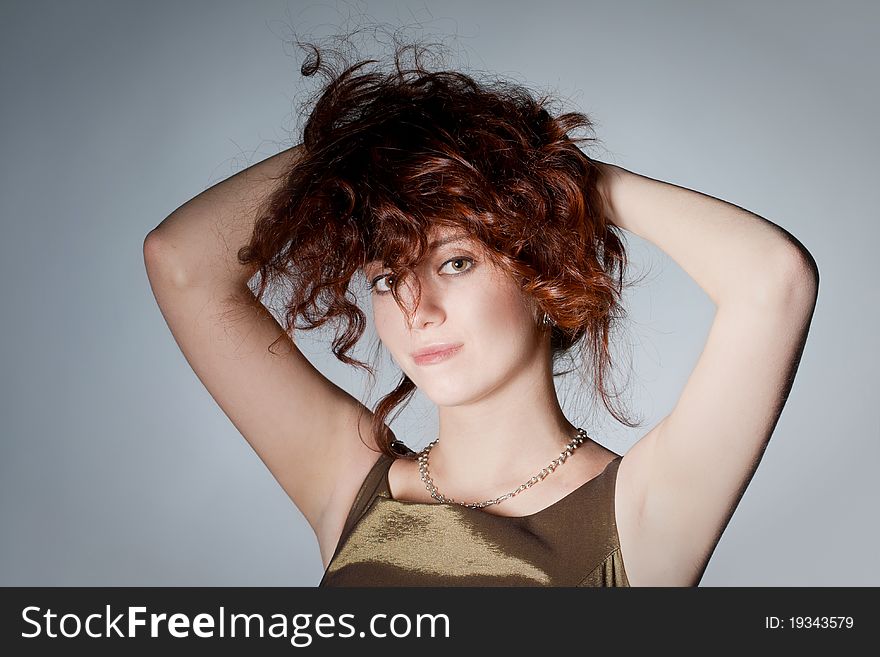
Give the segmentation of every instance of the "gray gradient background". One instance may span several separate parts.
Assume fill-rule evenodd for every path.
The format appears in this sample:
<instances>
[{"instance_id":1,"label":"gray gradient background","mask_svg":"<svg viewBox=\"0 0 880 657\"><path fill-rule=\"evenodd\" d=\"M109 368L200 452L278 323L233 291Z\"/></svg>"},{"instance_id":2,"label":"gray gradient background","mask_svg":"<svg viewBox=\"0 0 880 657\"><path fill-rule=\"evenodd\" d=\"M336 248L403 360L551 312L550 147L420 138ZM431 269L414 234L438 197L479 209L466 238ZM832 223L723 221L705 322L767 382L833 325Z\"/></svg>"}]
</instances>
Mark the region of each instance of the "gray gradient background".
<instances>
[{"instance_id":1,"label":"gray gradient background","mask_svg":"<svg viewBox=\"0 0 880 657\"><path fill-rule=\"evenodd\" d=\"M212 184L290 145L295 103L315 82L299 77L300 53L284 42L291 26L316 38L355 24L363 11L373 20L412 25L411 34L446 35L465 65L557 92L569 108L589 113L604 144L593 156L742 205L788 229L811 250L822 272L818 305L797 379L767 452L707 568L702 586L878 585L878 450L876 244L878 237L878 8L870 2L437 2L3 2L0 6L2 276L3 323L0 470L0 585L316 585L323 574L317 545L308 524L192 372L176 345L151 294L142 259L142 239L170 212ZM629 430L602 415L586 428L606 447L622 454L672 407L704 344L714 308L697 284L657 248L631 236L632 258L650 277L627 295L634 373L630 404L646 419L642 428ZM325 335L299 335L300 347L321 371L362 400L366 380L333 359ZM393 427L415 449L433 439L436 416L419 395ZM386 366L378 390L387 390L392 381ZM566 408L578 420L586 408Z\"/></svg>"}]
</instances>

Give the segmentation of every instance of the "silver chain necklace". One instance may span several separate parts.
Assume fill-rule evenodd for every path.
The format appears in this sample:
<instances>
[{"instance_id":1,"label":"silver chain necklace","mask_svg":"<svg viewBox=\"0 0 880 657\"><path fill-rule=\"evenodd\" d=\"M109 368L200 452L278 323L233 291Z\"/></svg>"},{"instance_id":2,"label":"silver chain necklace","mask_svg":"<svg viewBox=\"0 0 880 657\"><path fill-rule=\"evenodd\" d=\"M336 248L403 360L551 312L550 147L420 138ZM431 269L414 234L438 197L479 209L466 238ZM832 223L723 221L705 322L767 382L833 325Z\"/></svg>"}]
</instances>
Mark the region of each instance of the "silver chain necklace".
<instances>
[{"instance_id":1,"label":"silver chain necklace","mask_svg":"<svg viewBox=\"0 0 880 657\"><path fill-rule=\"evenodd\" d=\"M513 491L495 499L477 503L463 503L444 496L438 490L428 472L428 455L433 446L439 442L439 437L427 445L418 455L420 476L432 498L442 503L450 503L473 508L482 508L493 504L497 504L527 489L542 480L568 458L588 437L584 429L579 428L576 435L567 445L561 454L536 475Z\"/></svg>"}]
</instances>

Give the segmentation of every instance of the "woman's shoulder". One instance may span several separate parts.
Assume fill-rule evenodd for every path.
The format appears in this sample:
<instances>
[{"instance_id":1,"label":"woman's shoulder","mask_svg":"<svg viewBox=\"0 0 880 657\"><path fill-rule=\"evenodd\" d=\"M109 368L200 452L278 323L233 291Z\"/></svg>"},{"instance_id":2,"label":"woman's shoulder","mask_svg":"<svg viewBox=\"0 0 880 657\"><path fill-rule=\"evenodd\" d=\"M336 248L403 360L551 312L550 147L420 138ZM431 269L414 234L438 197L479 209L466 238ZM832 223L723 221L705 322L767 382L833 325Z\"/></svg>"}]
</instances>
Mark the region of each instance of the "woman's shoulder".
<instances>
[{"instance_id":1,"label":"woman's shoulder","mask_svg":"<svg viewBox=\"0 0 880 657\"><path fill-rule=\"evenodd\" d=\"M376 450L363 450L356 463L347 462L341 465L337 471L337 482L335 498L330 504L320 527L315 529L325 566L330 556L355 519L380 491L388 471L394 461L405 458L404 454L416 454L402 443L396 441L392 445L392 451L403 455L397 458Z\"/></svg>"}]
</instances>

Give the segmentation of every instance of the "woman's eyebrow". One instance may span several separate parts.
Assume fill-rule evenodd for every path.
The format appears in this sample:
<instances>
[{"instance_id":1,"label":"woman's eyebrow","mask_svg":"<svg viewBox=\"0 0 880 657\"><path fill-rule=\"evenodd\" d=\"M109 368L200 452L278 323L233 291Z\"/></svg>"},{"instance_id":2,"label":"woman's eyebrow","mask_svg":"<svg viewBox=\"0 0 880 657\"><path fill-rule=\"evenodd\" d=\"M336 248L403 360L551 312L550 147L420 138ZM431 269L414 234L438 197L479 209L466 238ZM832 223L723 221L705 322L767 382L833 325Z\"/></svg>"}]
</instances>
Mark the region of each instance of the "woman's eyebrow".
<instances>
[{"instance_id":1,"label":"woman's eyebrow","mask_svg":"<svg viewBox=\"0 0 880 657\"><path fill-rule=\"evenodd\" d=\"M432 241L428 246L429 251L432 251L440 247L453 242L461 241L467 239L467 236L463 235L457 235L455 236L450 236L440 239Z\"/></svg>"},{"instance_id":2,"label":"woman's eyebrow","mask_svg":"<svg viewBox=\"0 0 880 657\"><path fill-rule=\"evenodd\" d=\"M428 252L432 252L438 248L450 243L461 241L468 239L468 235L453 235L431 241L428 245ZM364 269L365 271L374 267L380 267L381 263L376 259L365 264Z\"/></svg>"}]
</instances>

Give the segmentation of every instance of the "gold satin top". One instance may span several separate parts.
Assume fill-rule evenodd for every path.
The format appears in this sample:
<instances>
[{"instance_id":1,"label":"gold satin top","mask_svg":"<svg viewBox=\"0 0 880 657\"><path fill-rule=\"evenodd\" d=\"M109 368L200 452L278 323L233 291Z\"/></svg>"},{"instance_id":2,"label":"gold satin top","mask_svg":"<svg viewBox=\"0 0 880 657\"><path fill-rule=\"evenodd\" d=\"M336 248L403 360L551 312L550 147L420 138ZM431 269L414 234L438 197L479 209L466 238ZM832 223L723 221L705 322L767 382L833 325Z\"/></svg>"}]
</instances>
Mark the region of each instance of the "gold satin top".
<instances>
[{"instance_id":1,"label":"gold satin top","mask_svg":"<svg viewBox=\"0 0 880 657\"><path fill-rule=\"evenodd\" d=\"M540 512L520 517L504 517L452 503L432 503L396 500L391 496L387 473L394 459L381 453L358 491L334 553L318 586L553 586L628 587L615 519L614 498L617 471L622 455L609 462L604 471Z\"/></svg>"}]
</instances>

